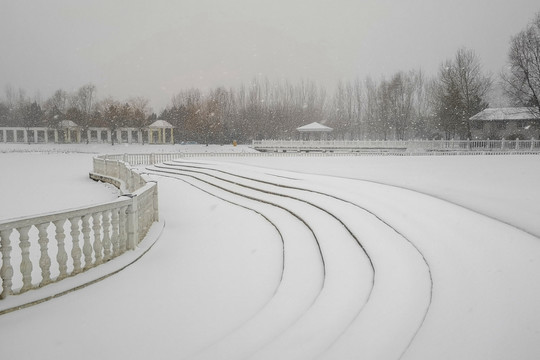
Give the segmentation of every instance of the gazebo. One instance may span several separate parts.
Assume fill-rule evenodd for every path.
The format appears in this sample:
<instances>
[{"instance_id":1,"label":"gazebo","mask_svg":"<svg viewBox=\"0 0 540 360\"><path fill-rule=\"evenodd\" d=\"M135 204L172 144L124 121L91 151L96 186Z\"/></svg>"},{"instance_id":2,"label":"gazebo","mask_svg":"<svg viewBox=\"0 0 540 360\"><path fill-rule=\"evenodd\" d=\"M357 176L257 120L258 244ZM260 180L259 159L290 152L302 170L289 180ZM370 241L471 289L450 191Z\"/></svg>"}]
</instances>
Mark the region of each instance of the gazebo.
<instances>
[{"instance_id":1,"label":"gazebo","mask_svg":"<svg viewBox=\"0 0 540 360\"><path fill-rule=\"evenodd\" d=\"M168 122L164 120L158 120L148 126L148 142L151 143L165 144L166 143L174 143L174 139L173 132L174 127Z\"/></svg>"},{"instance_id":2,"label":"gazebo","mask_svg":"<svg viewBox=\"0 0 540 360\"><path fill-rule=\"evenodd\" d=\"M334 130L332 128L321 124L317 122L315 122L299 127L296 129L300 134L300 140L326 140L328 134Z\"/></svg>"},{"instance_id":3,"label":"gazebo","mask_svg":"<svg viewBox=\"0 0 540 360\"><path fill-rule=\"evenodd\" d=\"M59 142L59 140L62 142L75 143L80 143L81 139L81 134L79 125L71 120L61 120L57 126L59 128L55 132L55 142ZM59 136L58 130L59 130L61 135L60 134L61 140Z\"/></svg>"}]
</instances>

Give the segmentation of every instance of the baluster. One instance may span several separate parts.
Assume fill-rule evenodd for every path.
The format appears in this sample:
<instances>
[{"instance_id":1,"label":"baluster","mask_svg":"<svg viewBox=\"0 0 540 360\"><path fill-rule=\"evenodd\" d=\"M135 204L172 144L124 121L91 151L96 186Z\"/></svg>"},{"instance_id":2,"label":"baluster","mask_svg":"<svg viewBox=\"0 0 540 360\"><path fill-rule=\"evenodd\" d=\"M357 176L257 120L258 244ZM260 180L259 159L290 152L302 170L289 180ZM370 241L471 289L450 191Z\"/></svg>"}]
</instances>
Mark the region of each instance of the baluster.
<instances>
[{"instance_id":1,"label":"baluster","mask_svg":"<svg viewBox=\"0 0 540 360\"><path fill-rule=\"evenodd\" d=\"M59 265L59 275L57 279L58 281L67 277L67 262L68 258L67 253L65 249L65 235L64 228L65 218L60 220L54 221L54 223L56 230L56 239L58 246L57 261Z\"/></svg>"},{"instance_id":2,"label":"baluster","mask_svg":"<svg viewBox=\"0 0 540 360\"><path fill-rule=\"evenodd\" d=\"M95 265L98 265L102 263L103 256L102 252L103 248L101 238L101 213L100 212L92 214L93 221L94 243Z\"/></svg>"},{"instance_id":3,"label":"baluster","mask_svg":"<svg viewBox=\"0 0 540 360\"><path fill-rule=\"evenodd\" d=\"M81 262L81 258L82 252L79 243L79 235L80 237L79 225L80 217L74 217L69 219L71 226L71 231L70 233L72 238L73 246L71 251L71 255L73 260L73 275L80 273L82 270Z\"/></svg>"},{"instance_id":4,"label":"baluster","mask_svg":"<svg viewBox=\"0 0 540 360\"><path fill-rule=\"evenodd\" d=\"M126 220L127 226L127 250L131 250L135 249L137 243L136 240L138 237L138 217L137 219L138 213L138 197L134 196L131 200L131 204L127 210L127 222Z\"/></svg>"},{"instance_id":5,"label":"baluster","mask_svg":"<svg viewBox=\"0 0 540 360\"><path fill-rule=\"evenodd\" d=\"M38 242L40 246L41 257L39 263L41 270L42 276L42 280L39 286L43 286L51 282L50 273L51 260L48 253L48 245L49 241L48 236L47 229L49 225L49 222L37 225L39 238Z\"/></svg>"},{"instance_id":6,"label":"baluster","mask_svg":"<svg viewBox=\"0 0 540 360\"><path fill-rule=\"evenodd\" d=\"M112 254L111 249L110 228L110 222L109 217L110 211L106 211L102 214L103 238L104 257L104 261L110 260Z\"/></svg>"},{"instance_id":7,"label":"baluster","mask_svg":"<svg viewBox=\"0 0 540 360\"><path fill-rule=\"evenodd\" d=\"M127 233L126 229L127 223L127 213L126 215L127 208L129 207L125 206L120 208L119 217L119 252L122 253L126 252L127 244Z\"/></svg>"},{"instance_id":8,"label":"baluster","mask_svg":"<svg viewBox=\"0 0 540 360\"><path fill-rule=\"evenodd\" d=\"M154 220L155 215L154 212L154 199L153 195L155 190L151 190L151 192L147 197L147 202L145 215L146 227L144 234L144 235L139 234L143 239L146 234L146 233L151 226Z\"/></svg>"},{"instance_id":9,"label":"baluster","mask_svg":"<svg viewBox=\"0 0 540 360\"><path fill-rule=\"evenodd\" d=\"M19 246L21 250L22 260L21 259L20 270L22 275L23 285L20 292L24 292L32 288L32 282L31 274L33 267L30 258L29 254L30 248L30 243L28 233L31 227L32 226L25 226L17 229L20 235L20 239Z\"/></svg>"},{"instance_id":10,"label":"baluster","mask_svg":"<svg viewBox=\"0 0 540 360\"><path fill-rule=\"evenodd\" d=\"M83 244L83 252L85 261L84 270L88 269L92 267L92 246L90 242L90 231L89 220L92 215L86 215L82 217L82 222Z\"/></svg>"},{"instance_id":11,"label":"baluster","mask_svg":"<svg viewBox=\"0 0 540 360\"><path fill-rule=\"evenodd\" d=\"M112 246L113 256L115 257L119 255L119 236L120 238L119 231L119 209L113 209L112 212L111 216L112 228Z\"/></svg>"},{"instance_id":12,"label":"baluster","mask_svg":"<svg viewBox=\"0 0 540 360\"><path fill-rule=\"evenodd\" d=\"M158 198L159 200L158 194L158 190L157 183L155 183L152 197L153 207L153 216L152 220L155 221L159 221L159 209Z\"/></svg>"},{"instance_id":13,"label":"baluster","mask_svg":"<svg viewBox=\"0 0 540 360\"><path fill-rule=\"evenodd\" d=\"M12 249L10 241L10 236L12 232L12 229L8 229L0 231L0 248L2 256L2 266L0 269L0 277L2 280L2 293L0 293L0 299L5 299L7 296L12 295L12 285L13 269L11 265L11 251Z\"/></svg>"}]
</instances>

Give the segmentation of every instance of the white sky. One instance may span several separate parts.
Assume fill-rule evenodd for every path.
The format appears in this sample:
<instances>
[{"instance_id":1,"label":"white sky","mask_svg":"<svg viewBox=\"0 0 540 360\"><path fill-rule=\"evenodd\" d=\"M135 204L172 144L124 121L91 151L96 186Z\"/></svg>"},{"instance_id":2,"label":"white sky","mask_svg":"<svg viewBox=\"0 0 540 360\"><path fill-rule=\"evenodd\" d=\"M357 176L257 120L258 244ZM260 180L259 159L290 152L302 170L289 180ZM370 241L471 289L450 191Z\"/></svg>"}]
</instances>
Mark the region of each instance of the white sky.
<instances>
[{"instance_id":1,"label":"white sky","mask_svg":"<svg viewBox=\"0 0 540 360\"><path fill-rule=\"evenodd\" d=\"M311 79L331 89L341 79L388 76L399 70L422 69L428 74L435 74L441 62L454 56L457 49L463 46L475 50L487 70L497 75L505 63L510 38L525 27L540 8L537 0L455 0L451 1L407 0L366 1L362 0L123 0L0 0L0 98L6 85L25 89L31 97L39 90L43 99L57 89L73 90L90 81L97 86L99 98L109 95L122 99L132 96L149 97L156 112L169 103L171 96L183 89L197 87L203 90L217 86L236 86L257 76L287 80Z\"/></svg>"}]
</instances>

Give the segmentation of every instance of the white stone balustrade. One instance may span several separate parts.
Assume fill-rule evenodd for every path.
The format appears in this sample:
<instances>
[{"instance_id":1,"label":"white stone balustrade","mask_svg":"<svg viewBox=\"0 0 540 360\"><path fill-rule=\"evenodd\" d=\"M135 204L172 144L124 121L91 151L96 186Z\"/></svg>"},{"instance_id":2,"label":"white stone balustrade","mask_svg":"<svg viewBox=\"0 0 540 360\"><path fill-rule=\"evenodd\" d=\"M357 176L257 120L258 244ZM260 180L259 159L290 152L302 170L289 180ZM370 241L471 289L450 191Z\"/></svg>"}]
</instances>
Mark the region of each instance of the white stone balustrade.
<instances>
[{"instance_id":1,"label":"white stone balustrade","mask_svg":"<svg viewBox=\"0 0 540 360\"><path fill-rule=\"evenodd\" d=\"M0 221L0 249L1 257L0 276L1 284L0 299L26 292L80 273L113 259L128 250L135 249L158 217L157 184L146 180L120 160L106 160L95 158L92 178L109 182L120 188L123 194L116 200L102 204L30 217Z\"/></svg>"},{"instance_id":2,"label":"white stone balustrade","mask_svg":"<svg viewBox=\"0 0 540 360\"><path fill-rule=\"evenodd\" d=\"M271 152L298 151L347 151L352 152L356 151L373 152L399 152L408 153L421 151L424 152L431 152L444 151L449 152L492 151L503 151L514 152L518 151L527 152L540 152L540 140L530 139L532 140L405 140L387 141L379 140L375 141L367 140L315 140L311 141L293 140L253 140L252 147L257 150Z\"/></svg>"}]
</instances>

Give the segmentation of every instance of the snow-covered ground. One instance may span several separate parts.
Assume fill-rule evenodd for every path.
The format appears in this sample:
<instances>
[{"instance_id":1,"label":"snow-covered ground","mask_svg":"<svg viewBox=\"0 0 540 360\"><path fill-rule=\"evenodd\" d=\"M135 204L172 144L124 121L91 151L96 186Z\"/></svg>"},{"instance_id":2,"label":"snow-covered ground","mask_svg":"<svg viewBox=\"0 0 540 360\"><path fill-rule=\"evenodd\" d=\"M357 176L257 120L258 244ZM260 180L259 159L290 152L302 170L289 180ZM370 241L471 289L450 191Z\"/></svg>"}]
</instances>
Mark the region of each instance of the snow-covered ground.
<instances>
[{"instance_id":1,"label":"snow-covered ground","mask_svg":"<svg viewBox=\"0 0 540 360\"><path fill-rule=\"evenodd\" d=\"M538 214L540 171L540 156L461 156L457 157L219 158L189 159L146 168L159 183L160 213L167 225L157 244L138 262L114 276L89 287L42 304L0 316L0 347L6 359L59 358L257 359L536 359L540 357L540 247ZM72 146L67 154L32 154L8 153L14 146L0 146L0 165L4 174L7 163L19 182L0 180L1 208L18 207L32 213L45 211L30 200L18 206L19 196L34 197L49 189L49 210L80 205L80 201L114 198L115 191L87 180L92 152L172 151L170 147L130 146ZM68 204L60 188L52 189L37 173L61 168L73 191ZM216 146L174 147L175 151L251 151L247 147ZM85 170L75 163L76 159L88 164ZM60 166L64 160L72 166ZM42 145L41 152L51 151Z\"/></svg>"},{"instance_id":2,"label":"snow-covered ground","mask_svg":"<svg viewBox=\"0 0 540 360\"><path fill-rule=\"evenodd\" d=\"M0 143L0 167L1 171L0 184L0 219L5 219L38 214L49 211L65 209L88 205L113 199L119 194L113 187L100 185L89 179L88 174L92 169L92 157L98 154L185 152L245 152L254 151L246 147L240 147L213 145L207 146L179 145L145 145L71 144L12 144Z\"/></svg>"}]
</instances>

